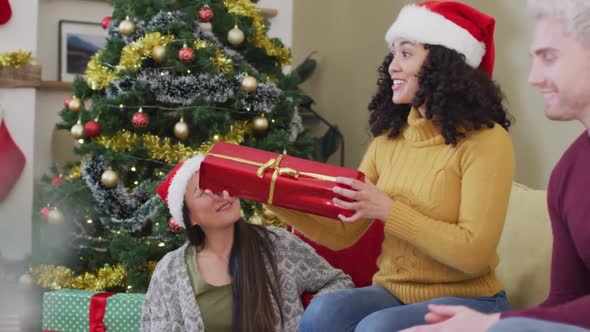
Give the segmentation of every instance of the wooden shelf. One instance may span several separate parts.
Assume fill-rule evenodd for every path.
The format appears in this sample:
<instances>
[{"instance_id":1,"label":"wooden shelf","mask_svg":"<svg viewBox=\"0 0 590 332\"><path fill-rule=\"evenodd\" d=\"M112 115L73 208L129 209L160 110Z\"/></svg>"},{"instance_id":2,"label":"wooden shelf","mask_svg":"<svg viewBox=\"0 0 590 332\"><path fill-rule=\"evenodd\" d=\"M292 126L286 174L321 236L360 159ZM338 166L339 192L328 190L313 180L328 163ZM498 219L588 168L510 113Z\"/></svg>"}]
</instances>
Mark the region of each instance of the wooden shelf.
<instances>
[{"instance_id":1,"label":"wooden shelf","mask_svg":"<svg viewBox=\"0 0 590 332\"><path fill-rule=\"evenodd\" d=\"M39 84L38 89L46 90L59 91L72 91L73 89L73 85L71 82L51 81L41 81L40 86Z\"/></svg>"},{"instance_id":2,"label":"wooden shelf","mask_svg":"<svg viewBox=\"0 0 590 332\"><path fill-rule=\"evenodd\" d=\"M40 85L41 79L41 73L42 69L41 65L27 64L29 65L23 65L18 68L14 67L8 67L0 68L0 88L21 88L36 87Z\"/></svg>"}]
</instances>

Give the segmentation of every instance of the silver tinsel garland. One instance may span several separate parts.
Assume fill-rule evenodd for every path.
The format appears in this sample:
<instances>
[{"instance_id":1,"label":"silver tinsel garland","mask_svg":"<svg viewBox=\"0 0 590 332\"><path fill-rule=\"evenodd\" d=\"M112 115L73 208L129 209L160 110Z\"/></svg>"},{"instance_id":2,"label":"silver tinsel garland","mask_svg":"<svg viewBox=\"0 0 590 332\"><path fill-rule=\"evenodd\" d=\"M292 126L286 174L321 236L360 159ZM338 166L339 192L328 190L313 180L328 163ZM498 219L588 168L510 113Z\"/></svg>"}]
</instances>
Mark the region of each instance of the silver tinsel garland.
<instances>
[{"instance_id":1,"label":"silver tinsel garland","mask_svg":"<svg viewBox=\"0 0 590 332\"><path fill-rule=\"evenodd\" d=\"M257 113L271 113L281 101L283 92L275 84L267 82L261 83L259 82L255 91L254 92L241 94L239 104L242 109L248 109ZM236 83L240 84L245 75L246 74L240 74L235 76Z\"/></svg>"},{"instance_id":2,"label":"silver tinsel garland","mask_svg":"<svg viewBox=\"0 0 590 332\"><path fill-rule=\"evenodd\" d=\"M160 32L164 34L168 31L172 30L172 27L181 24L185 24L185 13L181 11L167 12L160 10L158 14L154 15L150 21L146 25L146 33L155 32Z\"/></svg>"},{"instance_id":3,"label":"silver tinsel garland","mask_svg":"<svg viewBox=\"0 0 590 332\"><path fill-rule=\"evenodd\" d=\"M127 93L132 93L136 90L137 86L137 80L133 77L127 76L122 78L111 81L109 85L106 89L106 94L107 98L112 100L118 97Z\"/></svg>"},{"instance_id":4,"label":"silver tinsel garland","mask_svg":"<svg viewBox=\"0 0 590 332\"><path fill-rule=\"evenodd\" d=\"M158 102L185 106L193 104L198 97L210 103L224 104L240 95L238 102L240 110L248 110L258 113L271 113L281 101L283 93L275 84L267 82L259 83L256 91L249 93L244 92L241 87L241 82L245 74L239 74L230 79L223 73L214 74L200 74L196 76L191 74L181 75L176 75L167 71L161 72L155 69L142 69L136 79L130 78L125 78L113 81L107 89L107 98L112 100L126 93L132 93L138 84L147 86Z\"/></svg>"},{"instance_id":5,"label":"silver tinsel garland","mask_svg":"<svg viewBox=\"0 0 590 332\"><path fill-rule=\"evenodd\" d=\"M94 200L101 224L111 231L117 231L121 230L130 231L136 231L142 228L155 214L162 205L161 201L158 197L154 197L141 186L135 188L129 195L124 186L120 183L114 188L106 188L102 186L101 181L102 173L107 170L107 164L103 156L93 155L90 160L83 161L81 171L82 177L91 191Z\"/></svg>"}]
</instances>

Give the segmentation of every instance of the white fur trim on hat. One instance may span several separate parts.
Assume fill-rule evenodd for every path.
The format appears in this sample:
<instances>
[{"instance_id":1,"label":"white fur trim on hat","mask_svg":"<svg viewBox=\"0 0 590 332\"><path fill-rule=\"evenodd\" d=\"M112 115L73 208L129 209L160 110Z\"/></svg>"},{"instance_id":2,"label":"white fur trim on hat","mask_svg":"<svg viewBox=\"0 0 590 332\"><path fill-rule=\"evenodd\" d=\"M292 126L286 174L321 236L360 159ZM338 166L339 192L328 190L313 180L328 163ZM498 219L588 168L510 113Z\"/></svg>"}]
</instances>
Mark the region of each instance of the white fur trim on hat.
<instances>
[{"instance_id":1,"label":"white fur trim on hat","mask_svg":"<svg viewBox=\"0 0 590 332\"><path fill-rule=\"evenodd\" d=\"M200 169L200 165L204 158L202 155L197 155L185 161L181 167L177 171L171 181L168 191L167 201L169 210L172 217L177 224L184 227L184 223L182 209L184 201L184 196L188 183L193 175Z\"/></svg>"},{"instance_id":2,"label":"white fur trim on hat","mask_svg":"<svg viewBox=\"0 0 590 332\"><path fill-rule=\"evenodd\" d=\"M485 43L479 41L465 29L454 23L443 16L430 10L426 7L414 5L408 5L402 8L398 17L388 30L385 37L388 47L391 49L394 39L401 37L413 41L425 44L440 45L456 51L464 55L466 59L466 63L474 68L478 67L485 53Z\"/></svg>"}]
</instances>

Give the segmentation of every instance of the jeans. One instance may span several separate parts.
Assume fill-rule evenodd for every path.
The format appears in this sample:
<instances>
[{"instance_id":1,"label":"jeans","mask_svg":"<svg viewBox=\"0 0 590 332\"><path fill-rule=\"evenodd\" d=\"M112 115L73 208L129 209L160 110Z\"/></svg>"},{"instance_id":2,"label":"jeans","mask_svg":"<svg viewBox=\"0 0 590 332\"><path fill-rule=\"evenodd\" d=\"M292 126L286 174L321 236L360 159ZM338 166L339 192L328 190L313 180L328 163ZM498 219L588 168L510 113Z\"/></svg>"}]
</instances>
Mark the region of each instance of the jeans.
<instances>
[{"instance_id":1,"label":"jeans","mask_svg":"<svg viewBox=\"0 0 590 332\"><path fill-rule=\"evenodd\" d=\"M429 301L412 304L404 304L383 287L377 286L369 286L362 288L350 289L338 291L314 298L303 314L299 327L301 332L325 331L346 332L350 331L363 332L396 331L420 324L425 324L424 317L429 311L427 307L430 304L463 305L478 311L486 313L494 313L511 309L504 291L491 297L471 298L463 298L449 297L433 299Z\"/></svg>"},{"instance_id":2,"label":"jeans","mask_svg":"<svg viewBox=\"0 0 590 332\"><path fill-rule=\"evenodd\" d=\"M590 330L583 328L570 325L540 320L525 318L505 318L507 319L502 319L490 327L486 332L590 332Z\"/></svg>"}]
</instances>

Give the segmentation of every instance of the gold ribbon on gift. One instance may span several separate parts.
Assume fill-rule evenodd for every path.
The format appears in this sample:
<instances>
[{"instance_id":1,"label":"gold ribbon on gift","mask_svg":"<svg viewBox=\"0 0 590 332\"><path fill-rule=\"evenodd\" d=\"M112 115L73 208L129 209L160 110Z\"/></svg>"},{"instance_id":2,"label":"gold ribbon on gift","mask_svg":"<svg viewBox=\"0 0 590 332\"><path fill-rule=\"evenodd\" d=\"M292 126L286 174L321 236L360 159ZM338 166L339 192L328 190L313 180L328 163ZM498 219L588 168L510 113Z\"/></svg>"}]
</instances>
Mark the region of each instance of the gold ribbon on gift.
<instances>
[{"instance_id":1,"label":"gold ribbon on gift","mask_svg":"<svg viewBox=\"0 0 590 332\"><path fill-rule=\"evenodd\" d=\"M279 176L289 176L293 178L299 178L300 175L324 181L336 182L336 177L329 176L321 174L309 172L302 172L292 168L284 167L280 167L280 163L285 155L280 153L276 158L270 158L267 162L263 163L226 155L213 153L208 153L207 155L250 165L258 166L257 175L261 179L267 170L273 170L273 174L271 179L269 196L266 204L272 204L273 202L274 193L276 182Z\"/></svg>"}]
</instances>

